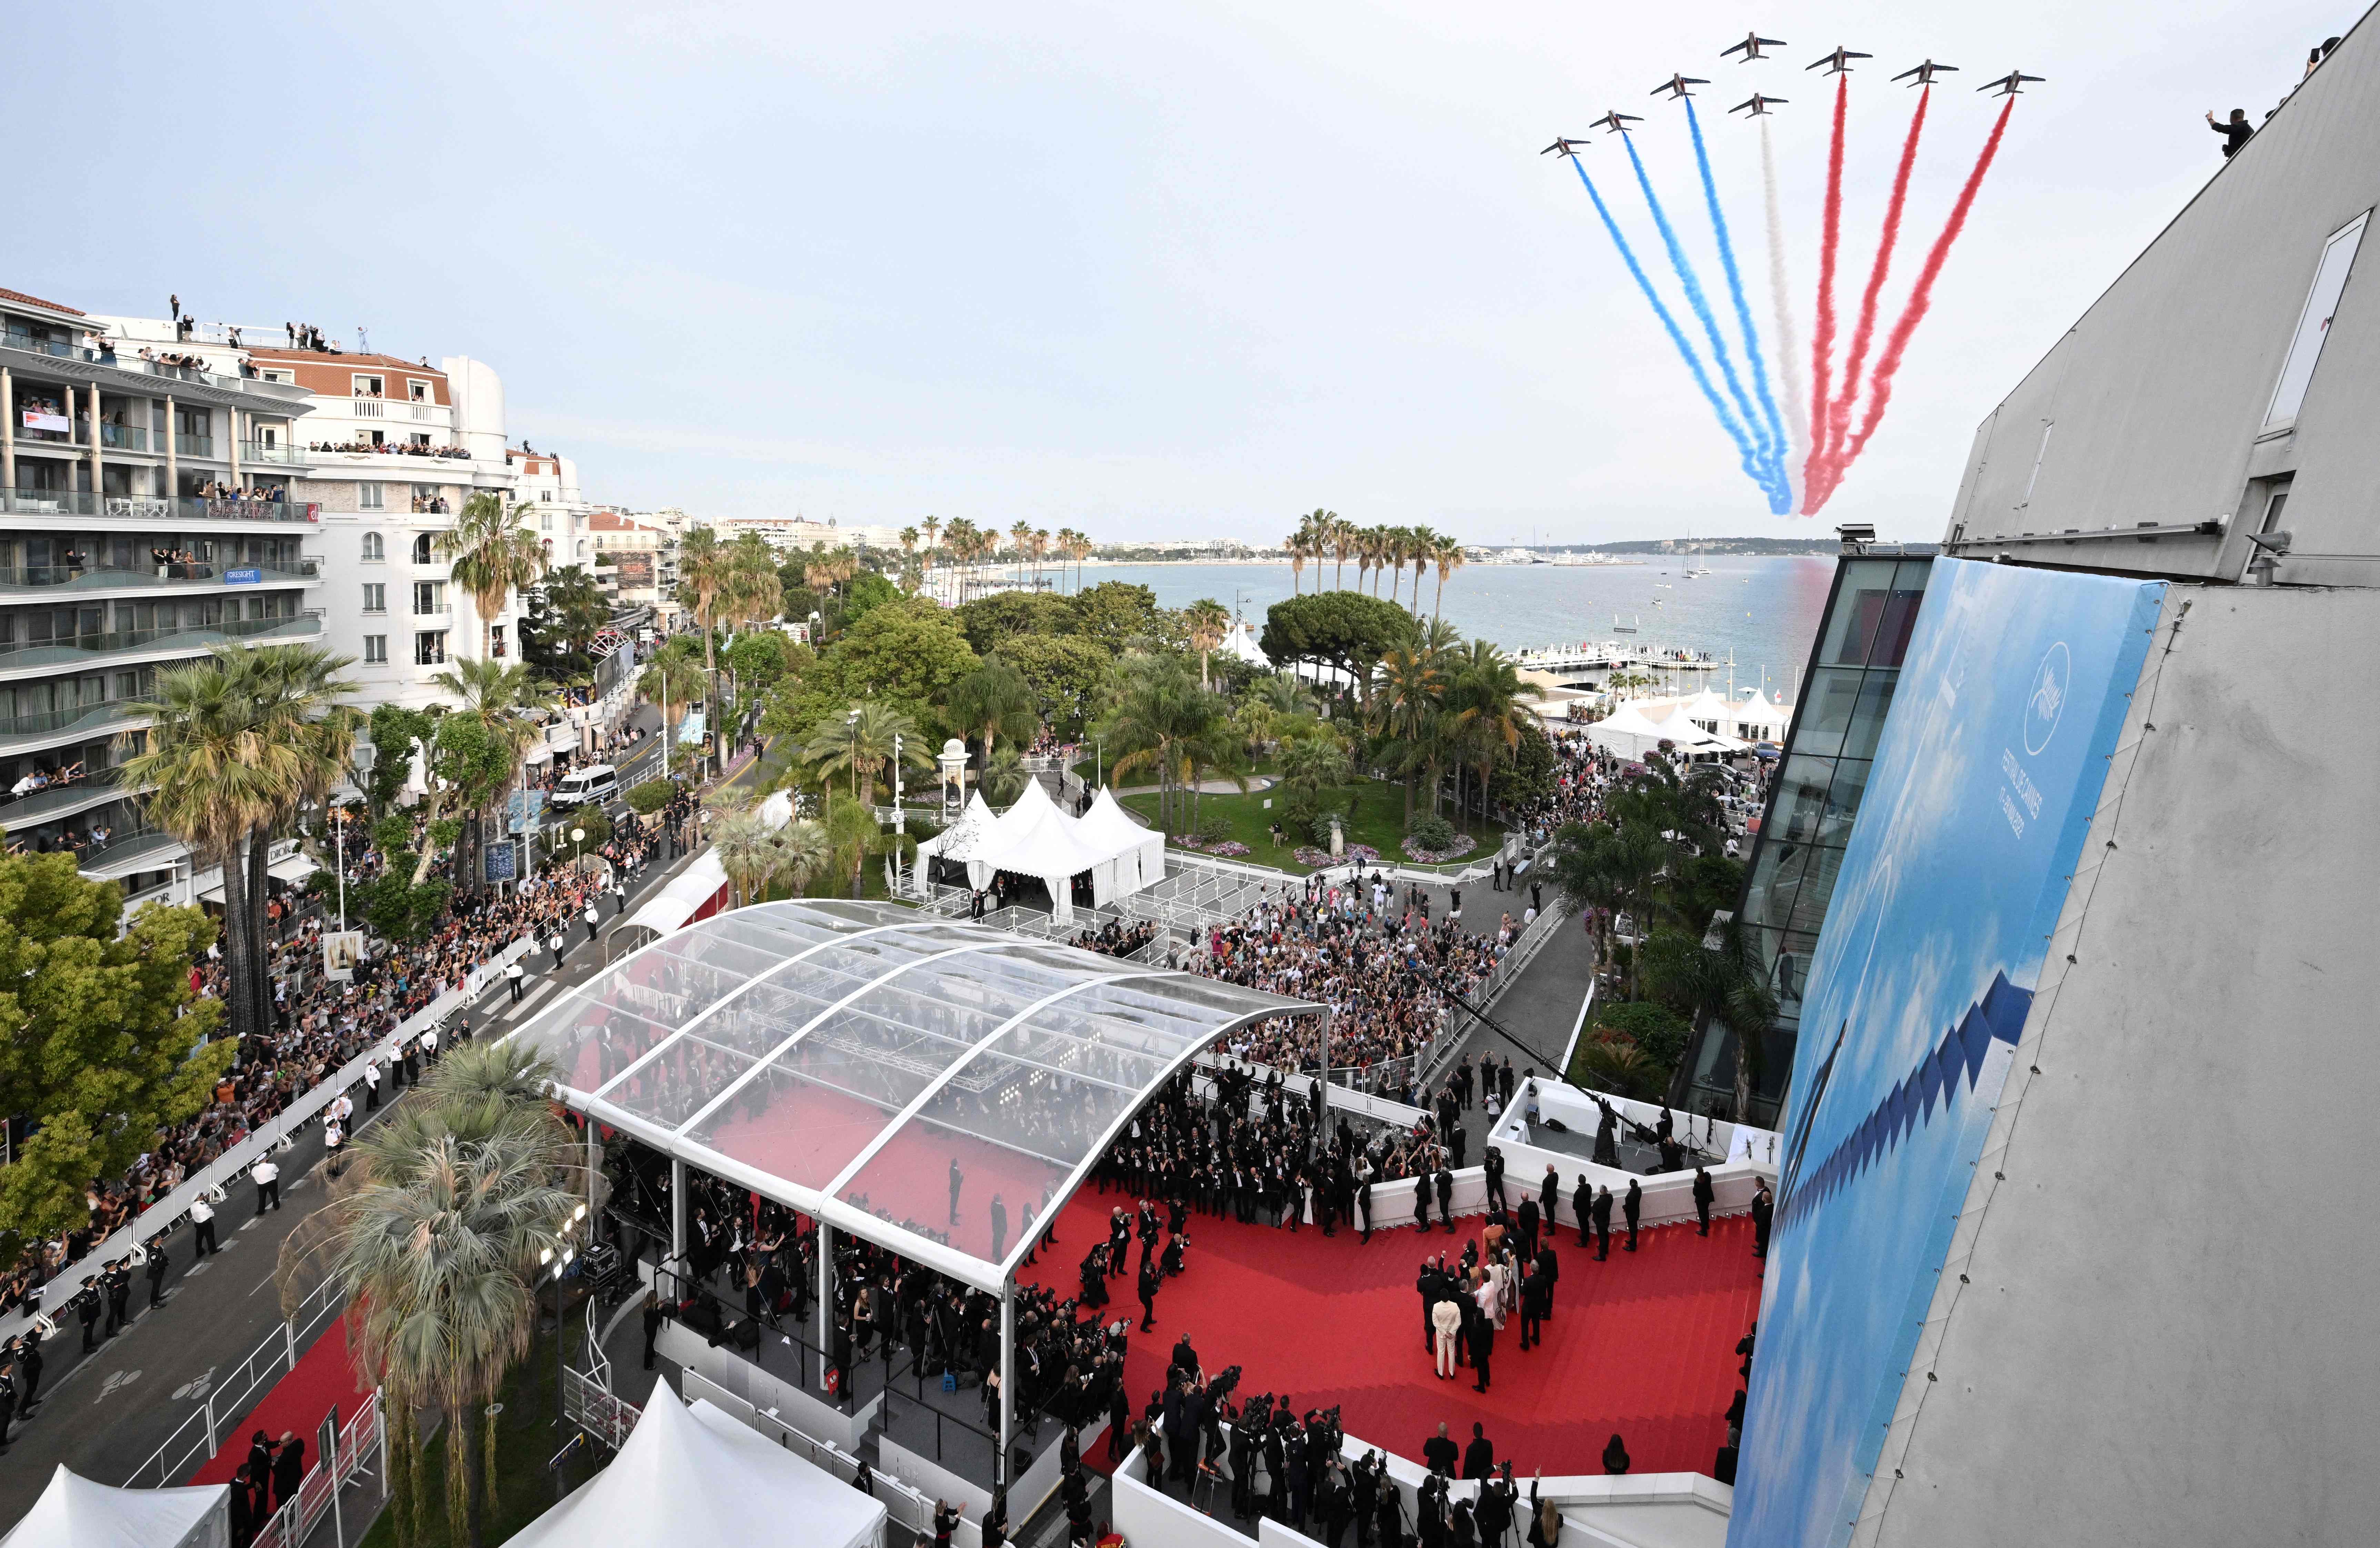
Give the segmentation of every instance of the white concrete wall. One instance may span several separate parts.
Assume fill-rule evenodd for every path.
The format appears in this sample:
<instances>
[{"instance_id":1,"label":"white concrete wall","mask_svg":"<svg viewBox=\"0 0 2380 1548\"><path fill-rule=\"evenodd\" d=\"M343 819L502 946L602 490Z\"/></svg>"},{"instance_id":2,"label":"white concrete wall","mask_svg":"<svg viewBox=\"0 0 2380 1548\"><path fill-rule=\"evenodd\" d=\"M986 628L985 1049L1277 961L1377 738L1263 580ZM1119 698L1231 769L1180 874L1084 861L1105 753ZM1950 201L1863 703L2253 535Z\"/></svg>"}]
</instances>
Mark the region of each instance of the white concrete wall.
<instances>
[{"instance_id":1,"label":"white concrete wall","mask_svg":"<svg viewBox=\"0 0 2380 1548\"><path fill-rule=\"evenodd\" d=\"M2372 892L2380 870L2380 718L2359 711L2380 696L2380 591L2173 588L1996 1115L1852 1542L1940 1548L2003 1548L2010 1543L2350 1543L2380 1537L2380 1341L2371 1330L2370 1107L2380 1086L2380 951L2375 951Z\"/></svg>"}]
</instances>

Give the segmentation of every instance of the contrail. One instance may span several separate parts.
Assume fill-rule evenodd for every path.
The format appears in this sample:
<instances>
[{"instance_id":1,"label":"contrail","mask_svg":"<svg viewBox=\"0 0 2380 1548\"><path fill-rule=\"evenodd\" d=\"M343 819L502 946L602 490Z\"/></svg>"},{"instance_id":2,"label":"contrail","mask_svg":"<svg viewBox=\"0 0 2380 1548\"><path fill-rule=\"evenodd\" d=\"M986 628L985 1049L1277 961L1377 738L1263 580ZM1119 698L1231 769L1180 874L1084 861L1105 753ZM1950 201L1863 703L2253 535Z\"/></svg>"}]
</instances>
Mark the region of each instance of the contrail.
<instances>
[{"instance_id":1,"label":"contrail","mask_svg":"<svg viewBox=\"0 0 2380 1548\"><path fill-rule=\"evenodd\" d=\"M1861 374L1873 337L1879 298L1886 282L1898 237L1914 160L1931 93L1929 86L1921 91L1904 142L1881 228L1878 246L1862 303L1840 385L1829 407L1824 456L1829 463L1828 482L1838 481L1837 458L1840 456L1861 384Z\"/></svg>"},{"instance_id":2,"label":"contrail","mask_svg":"<svg viewBox=\"0 0 2380 1548\"><path fill-rule=\"evenodd\" d=\"M1764 460L1772 476L1768 485L1772 514L1784 514L1791 509L1791 489L1784 469L1786 434L1767 377L1766 363L1736 261L1730 231L1719 202L1705 140L1691 96L1684 99L1698 169L1722 265L1767 431L1763 444Z\"/></svg>"},{"instance_id":3,"label":"contrail","mask_svg":"<svg viewBox=\"0 0 2380 1548\"><path fill-rule=\"evenodd\" d=\"M1752 459L1752 442L1710 380L1706 368L1669 309L1658 295L1577 156L1569 157L1622 259L1688 367L1696 383L1737 447L1746 472L1760 481Z\"/></svg>"},{"instance_id":4,"label":"contrail","mask_svg":"<svg viewBox=\"0 0 2380 1548\"><path fill-rule=\"evenodd\" d=\"M1945 226L1929 251L1909 299L1877 362L1868 406L1862 424L1837 462L1826 488L1817 494L1820 505L1840 481L1840 471L1860 454L1879 425L1889 402L1894 380L1912 333L1929 307L1931 292L1953 242L1961 233L1981 182L1996 154L2014 103L2012 95L1997 119L1976 164L1962 189Z\"/></svg>"},{"instance_id":5,"label":"contrail","mask_svg":"<svg viewBox=\"0 0 2380 1548\"><path fill-rule=\"evenodd\" d=\"M1731 358L1692 264L1678 239L1629 136L1622 136L1639 185L1689 302L1713 350L1714 359L1734 403L1750 433L1744 443L1746 472L1766 489L1771 485L1765 457L1767 437L1734 368Z\"/></svg>"},{"instance_id":6,"label":"contrail","mask_svg":"<svg viewBox=\"0 0 2380 1548\"><path fill-rule=\"evenodd\" d=\"M1824 207L1819 274L1812 357L1811 434L1804 467L1804 515L1816 509L1808 504L1809 491L1823 484L1820 467L1827 446L1826 418L1831 385L1830 359L1836 327L1832 293L1839 246L1848 76L1840 76L1833 119L1827 190Z\"/></svg>"},{"instance_id":7,"label":"contrail","mask_svg":"<svg viewBox=\"0 0 2380 1548\"><path fill-rule=\"evenodd\" d=\"M1802 448L1796 443L1807 420L1807 406L1803 396L1800 351L1791 312L1779 193L1767 115L1761 115L1759 124L1769 263L1769 278L1779 342L1779 370L1784 395L1785 436L1782 446L1789 494L1799 494L1800 469L1794 466Z\"/></svg>"}]
</instances>

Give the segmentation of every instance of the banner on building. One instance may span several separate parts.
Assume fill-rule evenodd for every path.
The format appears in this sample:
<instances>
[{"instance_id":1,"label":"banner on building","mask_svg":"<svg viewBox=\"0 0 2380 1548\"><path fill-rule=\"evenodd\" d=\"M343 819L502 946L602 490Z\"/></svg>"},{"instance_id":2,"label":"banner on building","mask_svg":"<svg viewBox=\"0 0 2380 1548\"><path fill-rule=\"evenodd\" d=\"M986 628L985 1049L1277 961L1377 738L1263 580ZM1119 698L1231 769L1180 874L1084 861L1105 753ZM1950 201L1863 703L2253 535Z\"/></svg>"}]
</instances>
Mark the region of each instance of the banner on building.
<instances>
[{"instance_id":1,"label":"banner on building","mask_svg":"<svg viewBox=\"0 0 2380 1548\"><path fill-rule=\"evenodd\" d=\"M1730 1548L1840 1548L1864 1499L2076 863L2163 599L2164 585L1945 559L1937 562L1808 976L1784 1135L1777 1209L1728 1541Z\"/></svg>"},{"instance_id":2,"label":"banner on building","mask_svg":"<svg viewBox=\"0 0 2380 1548\"><path fill-rule=\"evenodd\" d=\"M359 930L347 931L324 931L322 936L325 977L333 981L345 982L351 981L364 956L365 932Z\"/></svg>"},{"instance_id":3,"label":"banner on building","mask_svg":"<svg viewBox=\"0 0 2380 1548\"><path fill-rule=\"evenodd\" d=\"M504 840L487 846L484 854L485 880L490 883L509 882L516 877L517 847L514 841Z\"/></svg>"}]
</instances>

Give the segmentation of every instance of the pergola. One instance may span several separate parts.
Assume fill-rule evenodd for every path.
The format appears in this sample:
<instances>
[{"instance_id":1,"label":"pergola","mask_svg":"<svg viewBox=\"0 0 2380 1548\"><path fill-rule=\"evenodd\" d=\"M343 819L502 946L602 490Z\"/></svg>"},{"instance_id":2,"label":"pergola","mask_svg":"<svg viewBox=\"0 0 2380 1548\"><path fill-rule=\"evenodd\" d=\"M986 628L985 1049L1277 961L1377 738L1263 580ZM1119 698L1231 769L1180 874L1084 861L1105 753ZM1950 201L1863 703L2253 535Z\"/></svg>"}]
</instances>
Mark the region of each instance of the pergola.
<instances>
[{"instance_id":1,"label":"pergola","mask_svg":"<svg viewBox=\"0 0 2380 1548\"><path fill-rule=\"evenodd\" d=\"M665 1153L674 1164L673 1254L685 1253L685 1168L715 1174L1002 1299L1004 1364L1012 1356L1014 1269L1148 1099L1213 1042L1247 1024L1290 1016L1317 1018L1318 1056L1328 1036L1326 1007L885 904L835 899L764 903L704 919L635 952L540 1011L514 1035L548 1053L561 1068L561 1102ZM1012 1384L1002 1370L1000 1464L1006 1466Z\"/></svg>"}]
</instances>

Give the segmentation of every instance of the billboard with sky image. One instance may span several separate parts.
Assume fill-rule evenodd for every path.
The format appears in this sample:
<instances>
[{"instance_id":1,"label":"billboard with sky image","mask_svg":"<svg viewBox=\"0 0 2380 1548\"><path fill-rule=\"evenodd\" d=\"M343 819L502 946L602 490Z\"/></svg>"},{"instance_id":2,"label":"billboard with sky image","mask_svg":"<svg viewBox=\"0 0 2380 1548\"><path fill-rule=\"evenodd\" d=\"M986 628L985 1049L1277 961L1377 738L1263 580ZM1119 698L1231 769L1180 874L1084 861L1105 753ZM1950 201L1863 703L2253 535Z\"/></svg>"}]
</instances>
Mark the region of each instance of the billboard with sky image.
<instances>
[{"instance_id":1,"label":"billboard with sky image","mask_svg":"<svg viewBox=\"0 0 2380 1548\"><path fill-rule=\"evenodd\" d=\"M1943 559L1935 567L1809 973L1784 1133L1778 1204L1729 1536L1730 1548L1820 1548L1847 1542L1882 1445L2107 771L2162 603L2164 584Z\"/></svg>"}]
</instances>

